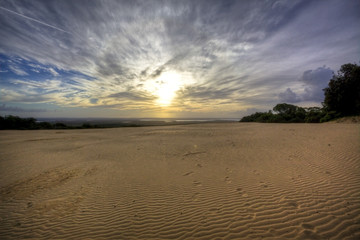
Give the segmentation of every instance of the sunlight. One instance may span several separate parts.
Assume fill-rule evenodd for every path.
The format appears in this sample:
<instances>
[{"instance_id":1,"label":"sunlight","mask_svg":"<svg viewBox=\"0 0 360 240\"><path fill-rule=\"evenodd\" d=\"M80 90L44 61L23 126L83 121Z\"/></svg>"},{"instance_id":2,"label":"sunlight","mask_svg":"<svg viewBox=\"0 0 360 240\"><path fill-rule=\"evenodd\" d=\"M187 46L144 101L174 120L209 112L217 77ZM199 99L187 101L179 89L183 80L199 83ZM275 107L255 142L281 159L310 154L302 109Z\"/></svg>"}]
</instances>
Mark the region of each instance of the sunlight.
<instances>
[{"instance_id":1,"label":"sunlight","mask_svg":"<svg viewBox=\"0 0 360 240\"><path fill-rule=\"evenodd\" d=\"M181 75L173 71L168 71L170 72L165 72L160 75L157 79L158 84L159 84L155 92L158 98L156 102L161 106L169 106L176 95L176 91L177 91L181 88L182 82Z\"/></svg>"}]
</instances>

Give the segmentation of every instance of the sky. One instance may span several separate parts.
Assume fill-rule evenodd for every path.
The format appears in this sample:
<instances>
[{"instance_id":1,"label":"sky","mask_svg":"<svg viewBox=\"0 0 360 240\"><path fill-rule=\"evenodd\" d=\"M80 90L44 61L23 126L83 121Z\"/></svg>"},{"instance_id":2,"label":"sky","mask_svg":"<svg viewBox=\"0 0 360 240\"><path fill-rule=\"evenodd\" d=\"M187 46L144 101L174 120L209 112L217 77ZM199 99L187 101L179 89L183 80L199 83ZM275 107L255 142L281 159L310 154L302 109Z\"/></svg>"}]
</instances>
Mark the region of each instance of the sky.
<instances>
[{"instance_id":1,"label":"sky","mask_svg":"<svg viewBox=\"0 0 360 240\"><path fill-rule=\"evenodd\" d=\"M81 0L0 0L0 115L15 115L23 117L126 118L132 117L171 118L238 118L259 111L266 111L283 102L305 107L320 106L324 98L322 89L326 87L333 74L345 63L360 63L360 0L247 0L231 1L209 0L170 0L166 1L146 0L141 1Z\"/></svg>"}]
</instances>

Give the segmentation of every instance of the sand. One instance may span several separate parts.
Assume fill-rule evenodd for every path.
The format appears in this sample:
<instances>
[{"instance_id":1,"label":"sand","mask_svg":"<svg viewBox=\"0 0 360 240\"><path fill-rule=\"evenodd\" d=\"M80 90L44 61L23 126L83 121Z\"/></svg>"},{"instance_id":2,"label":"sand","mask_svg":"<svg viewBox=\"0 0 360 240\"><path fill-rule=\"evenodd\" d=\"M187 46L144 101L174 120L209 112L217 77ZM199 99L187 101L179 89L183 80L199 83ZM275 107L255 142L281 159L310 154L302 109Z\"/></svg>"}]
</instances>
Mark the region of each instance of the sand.
<instances>
[{"instance_id":1,"label":"sand","mask_svg":"<svg viewBox=\"0 0 360 240\"><path fill-rule=\"evenodd\" d=\"M109 129L30 131L0 131L0 235L1 239L156 239L360 239L360 127L356 124L287 124L221 123L175 126Z\"/></svg>"}]
</instances>

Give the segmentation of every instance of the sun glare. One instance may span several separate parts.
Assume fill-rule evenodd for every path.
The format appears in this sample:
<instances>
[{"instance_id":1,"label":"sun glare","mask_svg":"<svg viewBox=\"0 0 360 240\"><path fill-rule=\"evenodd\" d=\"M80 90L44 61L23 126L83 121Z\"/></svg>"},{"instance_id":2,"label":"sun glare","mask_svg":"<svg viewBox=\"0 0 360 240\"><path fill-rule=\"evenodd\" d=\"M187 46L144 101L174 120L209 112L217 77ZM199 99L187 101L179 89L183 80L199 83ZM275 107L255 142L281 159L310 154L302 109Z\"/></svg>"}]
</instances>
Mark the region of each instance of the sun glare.
<instances>
[{"instance_id":1,"label":"sun glare","mask_svg":"<svg viewBox=\"0 0 360 240\"><path fill-rule=\"evenodd\" d=\"M155 93L158 97L156 102L161 106L169 106L172 102L175 96L176 96L176 92L181 88L182 82L181 75L175 72L171 71L162 73L157 79L158 85L158 86Z\"/></svg>"}]
</instances>

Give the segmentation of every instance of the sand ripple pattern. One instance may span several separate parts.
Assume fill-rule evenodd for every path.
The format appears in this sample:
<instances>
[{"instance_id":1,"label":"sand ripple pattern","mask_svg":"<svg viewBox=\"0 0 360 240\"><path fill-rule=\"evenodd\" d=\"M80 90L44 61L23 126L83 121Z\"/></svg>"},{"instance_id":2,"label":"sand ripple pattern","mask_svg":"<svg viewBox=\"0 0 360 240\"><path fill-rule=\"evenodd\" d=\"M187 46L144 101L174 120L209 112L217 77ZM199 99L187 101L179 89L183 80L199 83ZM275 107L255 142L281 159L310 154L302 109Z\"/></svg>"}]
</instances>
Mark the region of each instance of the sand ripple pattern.
<instances>
[{"instance_id":1,"label":"sand ripple pattern","mask_svg":"<svg viewBox=\"0 0 360 240\"><path fill-rule=\"evenodd\" d=\"M1 151L0 156L1 178L6 184L0 185L0 239L52 239L56 238L65 239L360 239L360 151L359 126L354 124L198 124L196 125L102 130L66 131L59 136L54 131L8 132L0 137ZM52 139L49 146L31 139ZM26 147L33 150L14 151Z\"/></svg>"}]
</instances>

